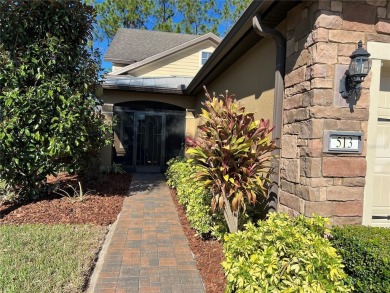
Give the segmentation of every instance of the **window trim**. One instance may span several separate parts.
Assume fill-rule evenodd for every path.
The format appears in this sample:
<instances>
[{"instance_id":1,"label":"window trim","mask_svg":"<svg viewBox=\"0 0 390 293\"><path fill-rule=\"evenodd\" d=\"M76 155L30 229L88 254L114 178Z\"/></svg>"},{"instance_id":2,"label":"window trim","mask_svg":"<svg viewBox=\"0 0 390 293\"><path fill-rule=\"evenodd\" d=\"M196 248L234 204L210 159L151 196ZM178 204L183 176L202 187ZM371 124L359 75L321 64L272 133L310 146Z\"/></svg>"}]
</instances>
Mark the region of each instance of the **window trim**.
<instances>
[{"instance_id":1,"label":"window trim","mask_svg":"<svg viewBox=\"0 0 390 293\"><path fill-rule=\"evenodd\" d=\"M202 67L207 61L209 59L213 52L211 51L206 50L202 50L201 52L200 50L200 55L199 66ZM203 57L203 53L206 53L210 55L208 57L203 64L202 63Z\"/></svg>"}]
</instances>

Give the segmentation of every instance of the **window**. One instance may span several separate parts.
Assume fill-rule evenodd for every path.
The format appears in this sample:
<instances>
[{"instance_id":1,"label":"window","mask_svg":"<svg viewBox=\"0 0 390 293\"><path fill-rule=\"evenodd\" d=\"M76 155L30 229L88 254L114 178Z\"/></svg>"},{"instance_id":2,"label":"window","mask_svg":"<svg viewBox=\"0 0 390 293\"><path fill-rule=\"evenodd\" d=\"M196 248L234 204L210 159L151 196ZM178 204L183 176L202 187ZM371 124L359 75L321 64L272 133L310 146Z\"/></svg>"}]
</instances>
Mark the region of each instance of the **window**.
<instances>
[{"instance_id":1,"label":"window","mask_svg":"<svg viewBox=\"0 0 390 293\"><path fill-rule=\"evenodd\" d=\"M212 52L202 51L201 54L201 66L204 65L209 58L211 56Z\"/></svg>"}]
</instances>

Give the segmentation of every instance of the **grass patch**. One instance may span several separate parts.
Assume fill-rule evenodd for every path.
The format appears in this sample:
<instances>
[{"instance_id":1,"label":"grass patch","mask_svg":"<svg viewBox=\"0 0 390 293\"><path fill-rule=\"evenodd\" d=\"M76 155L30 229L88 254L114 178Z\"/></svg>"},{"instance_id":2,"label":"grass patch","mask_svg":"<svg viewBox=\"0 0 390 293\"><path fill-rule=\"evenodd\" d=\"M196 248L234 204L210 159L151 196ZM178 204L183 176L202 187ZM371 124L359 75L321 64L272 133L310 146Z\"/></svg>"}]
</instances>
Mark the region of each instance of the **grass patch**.
<instances>
[{"instance_id":1,"label":"grass patch","mask_svg":"<svg viewBox=\"0 0 390 293\"><path fill-rule=\"evenodd\" d=\"M92 262L95 257L106 231L105 227L85 225L29 225L16 226L8 225L0 226L0 292L80 292L84 289L86 278L89 274Z\"/></svg>"}]
</instances>

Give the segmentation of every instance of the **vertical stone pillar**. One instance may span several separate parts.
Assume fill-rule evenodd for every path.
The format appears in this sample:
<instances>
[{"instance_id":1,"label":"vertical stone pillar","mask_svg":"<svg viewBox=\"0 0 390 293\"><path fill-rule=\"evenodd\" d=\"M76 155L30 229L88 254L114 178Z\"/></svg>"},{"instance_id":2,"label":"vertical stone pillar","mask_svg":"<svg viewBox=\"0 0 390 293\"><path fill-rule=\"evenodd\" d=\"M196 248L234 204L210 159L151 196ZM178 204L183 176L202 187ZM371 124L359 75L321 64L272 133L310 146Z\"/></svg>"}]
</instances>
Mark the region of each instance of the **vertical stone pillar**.
<instances>
[{"instance_id":1,"label":"vertical stone pillar","mask_svg":"<svg viewBox=\"0 0 390 293\"><path fill-rule=\"evenodd\" d=\"M361 224L366 170L366 143L370 98L369 94L370 74L365 80L359 101L352 111L338 93L339 76L335 77L342 66L346 67L350 61L349 55L357 48L357 41L362 40L365 48L369 40L389 41L390 28L387 1L317 1L304 2L292 9L287 15L287 44L283 123L281 161L281 181L279 193L279 210L294 216L300 213L311 217L313 213L331 218L335 224ZM363 131L363 154L331 154L323 152L323 142L324 130L347 131Z\"/></svg>"}]
</instances>

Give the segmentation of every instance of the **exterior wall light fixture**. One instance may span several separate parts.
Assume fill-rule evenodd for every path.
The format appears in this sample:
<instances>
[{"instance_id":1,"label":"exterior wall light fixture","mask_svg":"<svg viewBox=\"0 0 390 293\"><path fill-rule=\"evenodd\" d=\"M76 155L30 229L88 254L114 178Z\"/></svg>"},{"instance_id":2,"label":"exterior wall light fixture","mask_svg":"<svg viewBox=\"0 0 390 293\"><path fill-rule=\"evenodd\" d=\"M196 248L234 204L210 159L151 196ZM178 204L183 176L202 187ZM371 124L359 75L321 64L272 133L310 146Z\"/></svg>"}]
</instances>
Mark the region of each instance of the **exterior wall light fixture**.
<instances>
[{"instance_id":1,"label":"exterior wall light fixture","mask_svg":"<svg viewBox=\"0 0 390 293\"><path fill-rule=\"evenodd\" d=\"M361 90L361 84L364 80L364 79L368 74L370 70L371 66L370 54L364 49L362 45L362 41L358 41L358 48L350 55L351 61L348 69L343 77L340 82L340 93L343 98L347 99L355 95L355 97L359 95Z\"/></svg>"}]
</instances>

